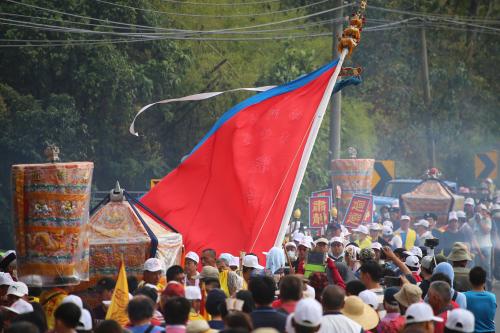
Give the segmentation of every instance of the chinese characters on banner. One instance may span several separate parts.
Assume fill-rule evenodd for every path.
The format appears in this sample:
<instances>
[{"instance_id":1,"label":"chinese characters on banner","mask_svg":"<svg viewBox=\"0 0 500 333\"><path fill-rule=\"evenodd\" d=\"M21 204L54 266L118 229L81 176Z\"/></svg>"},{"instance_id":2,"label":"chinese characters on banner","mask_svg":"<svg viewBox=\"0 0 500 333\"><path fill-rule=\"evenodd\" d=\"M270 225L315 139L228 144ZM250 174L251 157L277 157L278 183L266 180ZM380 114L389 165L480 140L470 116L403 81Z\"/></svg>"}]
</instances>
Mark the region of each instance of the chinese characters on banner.
<instances>
[{"instance_id":1,"label":"chinese characters on banner","mask_svg":"<svg viewBox=\"0 0 500 333\"><path fill-rule=\"evenodd\" d=\"M329 210L332 208L333 204L333 193L331 188L327 189L318 191L312 192L311 197L320 197L322 196L329 197Z\"/></svg>"},{"instance_id":2,"label":"chinese characters on banner","mask_svg":"<svg viewBox=\"0 0 500 333\"><path fill-rule=\"evenodd\" d=\"M309 224L310 228L321 228L328 225L329 221L330 199L328 196L318 196L309 198Z\"/></svg>"},{"instance_id":3,"label":"chinese characters on banner","mask_svg":"<svg viewBox=\"0 0 500 333\"><path fill-rule=\"evenodd\" d=\"M344 225L349 228L355 228L359 226L362 222L367 223L371 222L372 212L373 207L372 197L368 195L357 195L355 194L352 198L349 205L347 212L343 221Z\"/></svg>"}]
</instances>

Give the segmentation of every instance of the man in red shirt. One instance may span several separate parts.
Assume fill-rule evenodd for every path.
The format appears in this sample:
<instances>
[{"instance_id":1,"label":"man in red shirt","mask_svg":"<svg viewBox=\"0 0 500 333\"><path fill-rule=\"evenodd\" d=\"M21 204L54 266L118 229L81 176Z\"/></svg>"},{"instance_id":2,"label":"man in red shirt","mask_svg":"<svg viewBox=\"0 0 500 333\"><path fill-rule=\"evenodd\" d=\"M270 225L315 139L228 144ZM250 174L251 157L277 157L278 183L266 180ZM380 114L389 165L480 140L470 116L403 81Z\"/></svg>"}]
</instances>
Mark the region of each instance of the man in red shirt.
<instances>
[{"instance_id":1,"label":"man in red shirt","mask_svg":"<svg viewBox=\"0 0 500 333\"><path fill-rule=\"evenodd\" d=\"M446 322L449 311L453 309L453 305L451 303L451 289L450 285L446 282L442 281L435 281L430 284L428 295L428 303L432 308L435 316L442 318L444 320L441 322L436 322L435 329L435 333L444 333L444 325Z\"/></svg>"}]
</instances>

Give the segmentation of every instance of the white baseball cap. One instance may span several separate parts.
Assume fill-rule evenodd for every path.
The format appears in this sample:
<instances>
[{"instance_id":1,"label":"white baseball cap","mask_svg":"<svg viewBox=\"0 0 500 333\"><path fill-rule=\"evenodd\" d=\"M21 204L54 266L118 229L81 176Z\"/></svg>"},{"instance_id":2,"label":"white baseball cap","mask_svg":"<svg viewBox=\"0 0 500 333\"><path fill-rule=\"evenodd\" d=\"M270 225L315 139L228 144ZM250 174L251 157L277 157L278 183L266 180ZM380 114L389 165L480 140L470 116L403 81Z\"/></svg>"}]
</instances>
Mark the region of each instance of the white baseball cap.
<instances>
[{"instance_id":1,"label":"white baseball cap","mask_svg":"<svg viewBox=\"0 0 500 333\"><path fill-rule=\"evenodd\" d=\"M314 244L317 246L320 243L328 244L329 243L327 239L322 237L323 238L320 238L315 241L314 240Z\"/></svg>"},{"instance_id":2,"label":"white baseball cap","mask_svg":"<svg viewBox=\"0 0 500 333\"><path fill-rule=\"evenodd\" d=\"M86 309L81 309L81 315L80 317L78 327L77 325L76 330L92 331L92 318L90 312Z\"/></svg>"},{"instance_id":3,"label":"white baseball cap","mask_svg":"<svg viewBox=\"0 0 500 333\"><path fill-rule=\"evenodd\" d=\"M7 291L6 295L13 295L18 297L22 297L26 295L28 295L29 291L27 285L22 282L16 281L18 282L13 282L9 287Z\"/></svg>"},{"instance_id":4,"label":"white baseball cap","mask_svg":"<svg viewBox=\"0 0 500 333\"><path fill-rule=\"evenodd\" d=\"M383 227L386 226L390 227L392 229L394 228L393 223L392 221L388 220L387 220L382 223Z\"/></svg>"},{"instance_id":5,"label":"white baseball cap","mask_svg":"<svg viewBox=\"0 0 500 333\"><path fill-rule=\"evenodd\" d=\"M383 226L382 231L383 235L385 236L389 236L393 235L393 229L391 227L387 226Z\"/></svg>"},{"instance_id":6,"label":"white baseball cap","mask_svg":"<svg viewBox=\"0 0 500 333\"><path fill-rule=\"evenodd\" d=\"M299 242L300 243L304 238L305 237L303 233L300 232L296 233L293 237L293 241Z\"/></svg>"},{"instance_id":7,"label":"white baseball cap","mask_svg":"<svg viewBox=\"0 0 500 333\"><path fill-rule=\"evenodd\" d=\"M420 266L420 262L418 257L414 255L411 255L406 258L405 263L408 267L419 268Z\"/></svg>"},{"instance_id":8,"label":"white baseball cap","mask_svg":"<svg viewBox=\"0 0 500 333\"><path fill-rule=\"evenodd\" d=\"M331 244L335 242L344 244L342 243L344 243L344 239L341 237L334 237L330 240L330 244Z\"/></svg>"},{"instance_id":9,"label":"white baseball cap","mask_svg":"<svg viewBox=\"0 0 500 333\"><path fill-rule=\"evenodd\" d=\"M285 244L285 248L289 247L290 246L296 248L297 248L297 246L295 242L288 242Z\"/></svg>"},{"instance_id":10,"label":"white baseball cap","mask_svg":"<svg viewBox=\"0 0 500 333\"><path fill-rule=\"evenodd\" d=\"M14 281L9 273L0 272L0 286L4 285L8 285L9 286L13 284L14 282Z\"/></svg>"},{"instance_id":11,"label":"white baseball cap","mask_svg":"<svg viewBox=\"0 0 500 333\"><path fill-rule=\"evenodd\" d=\"M472 312L461 308L457 308L449 312L445 326L447 328L454 331L466 333L470 333L474 332L475 326L475 318Z\"/></svg>"},{"instance_id":12,"label":"white baseball cap","mask_svg":"<svg viewBox=\"0 0 500 333\"><path fill-rule=\"evenodd\" d=\"M239 262L239 257L233 256L230 262L229 261L229 265L230 267L234 266L239 267L240 261ZM296 248L296 246L293 242L292 245L293 243Z\"/></svg>"},{"instance_id":13,"label":"white baseball cap","mask_svg":"<svg viewBox=\"0 0 500 333\"><path fill-rule=\"evenodd\" d=\"M299 246L301 246L301 245L309 249L313 248L312 247L310 242L305 238L304 238L299 242Z\"/></svg>"},{"instance_id":14,"label":"white baseball cap","mask_svg":"<svg viewBox=\"0 0 500 333\"><path fill-rule=\"evenodd\" d=\"M379 302L378 297L373 291L369 290L365 290L361 292L360 292L358 296L362 299L364 303L369 305L375 310L377 310L379 306Z\"/></svg>"},{"instance_id":15,"label":"white baseball cap","mask_svg":"<svg viewBox=\"0 0 500 333\"><path fill-rule=\"evenodd\" d=\"M18 314L22 314L32 312L34 311L32 305L23 299L19 299L13 303L10 307L2 307L5 309L14 313Z\"/></svg>"},{"instance_id":16,"label":"white baseball cap","mask_svg":"<svg viewBox=\"0 0 500 333\"><path fill-rule=\"evenodd\" d=\"M466 198L464 202L465 205L468 205L466 204L470 205L475 206L475 202L473 198L469 197L470 198Z\"/></svg>"},{"instance_id":17,"label":"white baseball cap","mask_svg":"<svg viewBox=\"0 0 500 333\"><path fill-rule=\"evenodd\" d=\"M304 298L297 303L293 317L294 321L298 324L302 326L309 327L316 327L321 324L322 319L323 315L323 309L320 303L316 300L312 298Z\"/></svg>"},{"instance_id":18,"label":"white baseball cap","mask_svg":"<svg viewBox=\"0 0 500 333\"><path fill-rule=\"evenodd\" d=\"M457 212L453 211L451 211L450 213L449 211L448 221L454 220L458 220Z\"/></svg>"},{"instance_id":19,"label":"white baseball cap","mask_svg":"<svg viewBox=\"0 0 500 333\"><path fill-rule=\"evenodd\" d=\"M314 243L314 241L312 237L308 235L304 237L304 240L310 243L310 244Z\"/></svg>"},{"instance_id":20,"label":"white baseball cap","mask_svg":"<svg viewBox=\"0 0 500 333\"><path fill-rule=\"evenodd\" d=\"M258 269L263 269L264 267L258 264L258 259L256 256L252 255L245 255L243 259L243 261L242 266L247 267Z\"/></svg>"},{"instance_id":21,"label":"white baseball cap","mask_svg":"<svg viewBox=\"0 0 500 333\"><path fill-rule=\"evenodd\" d=\"M162 269L161 261L159 259L155 258L150 258L146 260L144 264L144 271L154 272L161 271Z\"/></svg>"},{"instance_id":22,"label":"white baseball cap","mask_svg":"<svg viewBox=\"0 0 500 333\"><path fill-rule=\"evenodd\" d=\"M383 226L378 223L371 223L369 226L369 230L377 231L381 231Z\"/></svg>"},{"instance_id":23,"label":"white baseball cap","mask_svg":"<svg viewBox=\"0 0 500 333\"><path fill-rule=\"evenodd\" d=\"M400 217L400 221L405 220L411 221L410 220L412 219L407 215L403 215Z\"/></svg>"},{"instance_id":24,"label":"white baseball cap","mask_svg":"<svg viewBox=\"0 0 500 333\"><path fill-rule=\"evenodd\" d=\"M191 251L189 252L185 255L186 260L187 259L190 259L194 261L197 265L200 261L200 258L199 257L195 252Z\"/></svg>"},{"instance_id":25,"label":"white baseball cap","mask_svg":"<svg viewBox=\"0 0 500 333\"><path fill-rule=\"evenodd\" d=\"M433 311L430 305L426 303L421 302L419 303L415 303L410 305L407 310L405 315L406 319L406 324L425 322L430 321L443 322L442 318L434 316Z\"/></svg>"},{"instance_id":26,"label":"white baseball cap","mask_svg":"<svg viewBox=\"0 0 500 333\"><path fill-rule=\"evenodd\" d=\"M382 245L378 242L373 242L371 245L371 249L382 250Z\"/></svg>"},{"instance_id":27,"label":"white baseball cap","mask_svg":"<svg viewBox=\"0 0 500 333\"><path fill-rule=\"evenodd\" d=\"M420 219L418 222L414 223L414 226L422 226L426 228L429 228L429 223L428 221L424 219Z\"/></svg>"},{"instance_id":28,"label":"white baseball cap","mask_svg":"<svg viewBox=\"0 0 500 333\"><path fill-rule=\"evenodd\" d=\"M72 303L76 305L81 309L83 309L83 303L82 299L78 296L74 295L67 295L61 302L61 304L68 303Z\"/></svg>"},{"instance_id":29,"label":"white baseball cap","mask_svg":"<svg viewBox=\"0 0 500 333\"><path fill-rule=\"evenodd\" d=\"M422 250L419 247L415 246L411 248L410 251L404 251L408 253L407 254L416 256L420 258L424 257L423 256Z\"/></svg>"},{"instance_id":30,"label":"white baseball cap","mask_svg":"<svg viewBox=\"0 0 500 333\"><path fill-rule=\"evenodd\" d=\"M466 213L463 211L457 211L457 218L466 218Z\"/></svg>"},{"instance_id":31,"label":"white baseball cap","mask_svg":"<svg viewBox=\"0 0 500 333\"><path fill-rule=\"evenodd\" d=\"M433 257L431 256L426 256L422 258L421 263L421 267L426 268L424 269L430 270L433 264Z\"/></svg>"},{"instance_id":32,"label":"white baseball cap","mask_svg":"<svg viewBox=\"0 0 500 333\"><path fill-rule=\"evenodd\" d=\"M359 225L359 226L351 231L361 233L368 235L369 233L369 231L367 227L362 225Z\"/></svg>"},{"instance_id":33,"label":"white baseball cap","mask_svg":"<svg viewBox=\"0 0 500 333\"><path fill-rule=\"evenodd\" d=\"M185 298L188 300L200 300L202 299L201 295L201 291L199 287L195 286L187 286L185 289Z\"/></svg>"}]
</instances>

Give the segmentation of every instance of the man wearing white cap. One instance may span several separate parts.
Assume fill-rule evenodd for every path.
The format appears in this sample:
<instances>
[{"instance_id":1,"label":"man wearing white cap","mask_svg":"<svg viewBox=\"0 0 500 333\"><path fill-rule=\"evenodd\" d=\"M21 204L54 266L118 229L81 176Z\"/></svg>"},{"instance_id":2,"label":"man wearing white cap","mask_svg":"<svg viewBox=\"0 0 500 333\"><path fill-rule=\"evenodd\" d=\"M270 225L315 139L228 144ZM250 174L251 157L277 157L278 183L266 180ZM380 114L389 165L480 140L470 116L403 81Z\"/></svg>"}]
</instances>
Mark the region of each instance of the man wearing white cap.
<instances>
[{"instance_id":1,"label":"man wearing white cap","mask_svg":"<svg viewBox=\"0 0 500 333\"><path fill-rule=\"evenodd\" d=\"M405 215L403 215L400 219L400 228L395 231L395 234L399 235L401 238L403 243L403 247L407 249L408 250L412 248L415 244L417 236L415 230L411 229L410 226L410 222L411 220L409 216Z\"/></svg>"},{"instance_id":2,"label":"man wearing white cap","mask_svg":"<svg viewBox=\"0 0 500 333\"><path fill-rule=\"evenodd\" d=\"M186 254L185 259L185 268L184 266L185 274L185 283L183 283L187 286L194 286L199 287L199 279L194 278L198 275L197 266L200 260L198 255L194 252L191 251Z\"/></svg>"},{"instance_id":3,"label":"man wearing white cap","mask_svg":"<svg viewBox=\"0 0 500 333\"><path fill-rule=\"evenodd\" d=\"M315 252L319 252L327 254L328 252L328 245L329 243L327 239L325 238L318 238L314 243L315 246L314 249Z\"/></svg>"},{"instance_id":4,"label":"man wearing white cap","mask_svg":"<svg viewBox=\"0 0 500 333\"><path fill-rule=\"evenodd\" d=\"M434 238L430 230L429 229L429 223L428 221L424 219L420 219L419 221L414 223L414 226L416 230L417 235L416 246L425 246L425 240L428 239Z\"/></svg>"},{"instance_id":5,"label":"man wearing white cap","mask_svg":"<svg viewBox=\"0 0 500 333\"><path fill-rule=\"evenodd\" d=\"M406 258L405 263L406 265L410 270L413 277L416 281L417 283L421 283L422 279L419 274L420 266L420 261L418 257L414 255L410 255Z\"/></svg>"},{"instance_id":6,"label":"man wearing white cap","mask_svg":"<svg viewBox=\"0 0 500 333\"><path fill-rule=\"evenodd\" d=\"M9 273L1 272L0 273L0 299L3 299L7 292L10 285L14 283L14 281Z\"/></svg>"},{"instance_id":7,"label":"man wearing white cap","mask_svg":"<svg viewBox=\"0 0 500 333\"><path fill-rule=\"evenodd\" d=\"M189 321L196 320L204 320L204 317L200 314L201 298L201 291L199 287L193 286L187 286L185 289L185 297L190 303L191 309L189 315Z\"/></svg>"},{"instance_id":8,"label":"man wearing white cap","mask_svg":"<svg viewBox=\"0 0 500 333\"><path fill-rule=\"evenodd\" d=\"M370 248L371 246L371 241L368 236L369 235L369 231L367 227L363 225L359 225L358 227L352 230L357 235L357 239L355 242L359 247L361 250L366 248Z\"/></svg>"},{"instance_id":9,"label":"man wearing white cap","mask_svg":"<svg viewBox=\"0 0 500 333\"><path fill-rule=\"evenodd\" d=\"M293 241L296 245L297 246L301 243L305 236L302 232L298 232L294 234L293 235L292 239Z\"/></svg>"},{"instance_id":10,"label":"man wearing white cap","mask_svg":"<svg viewBox=\"0 0 500 333\"><path fill-rule=\"evenodd\" d=\"M469 219L473 218L474 214L474 211L475 203L474 199L469 197L470 198L466 198L464 202L464 210L468 219Z\"/></svg>"},{"instance_id":11,"label":"man wearing white cap","mask_svg":"<svg viewBox=\"0 0 500 333\"><path fill-rule=\"evenodd\" d=\"M406 324L405 329L410 327L419 328L426 333L435 333L435 322L443 322L442 318L434 316L432 307L425 303L416 303L409 306L405 314L406 320Z\"/></svg>"},{"instance_id":12,"label":"man wearing white cap","mask_svg":"<svg viewBox=\"0 0 500 333\"><path fill-rule=\"evenodd\" d=\"M300 333L313 333L319 331L320 329L323 316L323 309L320 303L314 299L309 298L305 298L298 302L294 313L290 315L291 325L293 329L293 332Z\"/></svg>"},{"instance_id":13,"label":"man wearing white cap","mask_svg":"<svg viewBox=\"0 0 500 333\"><path fill-rule=\"evenodd\" d=\"M287 259L286 265L284 266L288 267L289 265L289 261L292 263L297 259L297 245L294 243L296 242L289 242L285 244L285 248Z\"/></svg>"},{"instance_id":14,"label":"man wearing white cap","mask_svg":"<svg viewBox=\"0 0 500 333\"><path fill-rule=\"evenodd\" d=\"M384 241L388 243L393 250L397 248L401 248L403 243L401 238L399 235L395 235L392 228L386 225L387 226L383 226L382 231L382 237Z\"/></svg>"},{"instance_id":15,"label":"man wearing white cap","mask_svg":"<svg viewBox=\"0 0 500 333\"><path fill-rule=\"evenodd\" d=\"M27 301L29 292L27 285L22 282L16 281L11 284L8 289L6 294L8 303L12 304L21 298Z\"/></svg>"},{"instance_id":16,"label":"man wearing white cap","mask_svg":"<svg viewBox=\"0 0 500 333\"><path fill-rule=\"evenodd\" d=\"M328 255L330 258L336 262L343 262L344 250L343 238L341 237L333 237L330 241L330 250Z\"/></svg>"},{"instance_id":17,"label":"man wearing white cap","mask_svg":"<svg viewBox=\"0 0 500 333\"><path fill-rule=\"evenodd\" d=\"M86 309L84 309L82 300L79 296L73 295L68 295L62 300L61 304L72 303L78 306L81 312L79 323L76 329L78 331L91 331L92 329L92 318L90 312Z\"/></svg>"},{"instance_id":18,"label":"man wearing white cap","mask_svg":"<svg viewBox=\"0 0 500 333\"><path fill-rule=\"evenodd\" d=\"M462 234L464 237L464 244L465 242L470 250L472 247L473 229L464 211L457 211L457 216L459 224L459 230Z\"/></svg>"},{"instance_id":19,"label":"man wearing white cap","mask_svg":"<svg viewBox=\"0 0 500 333\"><path fill-rule=\"evenodd\" d=\"M457 213L453 211L450 211L448 219L448 225L445 233L444 231L440 240L440 244L445 256L449 255L455 242L465 242L464 234L459 231L459 227Z\"/></svg>"},{"instance_id":20,"label":"man wearing white cap","mask_svg":"<svg viewBox=\"0 0 500 333\"><path fill-rule=\"evenodd\" d=\"M148 284L156 287L160 292L165 287L160 285L160 281L163 267L160 260L156 258L150 258L145 261L143 271L143 280L139 283L138 288L140 288Z\"/></svg>"},{"instance_id":21,"label":"man wearing white cap","mask_svg":"<svg viewBox=\"0 0 500 333\"><path fill-rule=\"evenodd\" d=\"M447 320L445 324L445 333L473 333L475 328L475 318L472 312L467 310L458 308L451 311L448 315Z\"/></svg>"},{"instance_id":22,"label":"man wearing white cap","mask_svg":"<svg viewBox=\"0 0 500 333\"><path fill-rule=\"evenodd\" d=\"M382 225L381 225L377 223L371 223L369 226L369 228L370 238L372 242L378 242L381 234L382 229Z\"/></svg>"},{"instance_id":23,"label":"man wearing white cap","mask_svg":"<svg viewBox=\"0 0 500 333\"><path fill-rule=\"evenodd\" d=\"M304 274L305 270L304 266L308 251L311 249L311 244L305 236L301 241L298 246L297 258L293 265L295 273L296 274Z\"/></svg>"},{"instance_id":24,"label":"man wearing white cap","mask_svg":"<svg viewBox=\"0 0 500 333\"><path fill-rule=\"evenodd\" d=\"M258 260L258 258L254 255L245 255L242 262L243 272L242 271L244 281L248 286L252 272L256 270L263 270L264 268L263 266L259 265Z\"/></svg>"}]
</instances>

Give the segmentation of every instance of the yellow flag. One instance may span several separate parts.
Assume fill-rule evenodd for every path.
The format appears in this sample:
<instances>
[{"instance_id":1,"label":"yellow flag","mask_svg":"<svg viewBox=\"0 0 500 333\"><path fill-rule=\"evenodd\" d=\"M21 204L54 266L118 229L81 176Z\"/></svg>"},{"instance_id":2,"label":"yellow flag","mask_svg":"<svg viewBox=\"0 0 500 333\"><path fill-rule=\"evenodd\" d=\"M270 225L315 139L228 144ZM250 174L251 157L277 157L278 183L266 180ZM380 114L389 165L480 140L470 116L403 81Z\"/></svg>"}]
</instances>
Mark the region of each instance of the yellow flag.
<instances>
[{"instance_id":1,"label":"yellow flag","mask_svg":"<svg viewBox=\"0 0 500 333\"><path fill-rule=\"evenodd\" d=\"M129 321L127 312L127 308L129 300L129 293L126 273L125 266L123 260L122 261L115 288L112 296L111 303L107 312L105 320L111 319L117 321L120 325L125 326Z\"/></svg>"}]
</instances>

